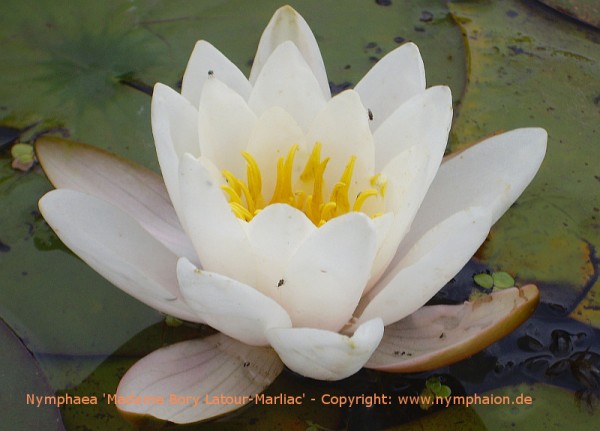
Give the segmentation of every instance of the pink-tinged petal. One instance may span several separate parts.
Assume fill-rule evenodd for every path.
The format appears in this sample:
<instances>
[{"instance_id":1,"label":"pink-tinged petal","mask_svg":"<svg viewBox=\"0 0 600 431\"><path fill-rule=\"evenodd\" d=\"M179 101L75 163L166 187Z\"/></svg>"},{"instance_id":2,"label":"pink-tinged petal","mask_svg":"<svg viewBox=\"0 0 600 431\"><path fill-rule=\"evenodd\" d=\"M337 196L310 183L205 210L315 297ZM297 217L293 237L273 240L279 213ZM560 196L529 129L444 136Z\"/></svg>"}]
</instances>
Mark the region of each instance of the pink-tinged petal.
<instances>
[{"instance_id":1,"label":"pink-tinged petal","mask_svg":"<svg viewBox=\"0 0 600 431\"><path fill-rule=\"evenodd\" d=\"M217 78L211 78L206 81L200 101L199 117L200 147L202 156L208 158L221 170L229 170L239 178L245 178L246 170L246 163L241 154L246 148L257 119L243 98Z\"/></svg>"},{"instance_id":2,"label":"pink-tinged petal","mask_svg":"<svg viewBox=\"0 0 600 431\"><path fill-rule=\"evenodd\" d=\"M539 301L539 292L535 285L526 285L519 289L513 288L493 293L486 297L459 305L446 305L426 306L402 320L385 328L385 333L379 346L365 367L379 370L405 373L426 371L448 365L471 356L499 340L513 331L532 315Z\"/></svg>"},{"instance_id":3,"label":"pink-tinged petal","mask_svg":"<svg viewBox=\"0 0 600 431\"><path fill-rule=\"evenodd\" d=\"M488 209L492 215L492 224L496 222L524 190L534 177L545 155L547 136L546 130L539 128L523 128L504 133L485 140L459 153L452 155L443 162L425 198L409 234L410 238L417 238L430 228L452 214L470 206L480 206Z\"/></svg>"},{"instance_id":4,"label":"pink-tinged petal","mask_svg":"<svg viewBox=\"0 0 600 431\"><path fill-rule=\"evenodd\" d=\"M305 328L271 329L266 332L271 344L287 367L303 376L321 380L339 380L350 376L359 371L371 356L379 344L383 336L384 328L381 319L374 319L359 326L353 336L349 337L341 334L320 329Z\"/></svg>"},{"instance_id":5,"label":"pink-tinged petal","mask_svg":"<svg viewBox=\"0 0 600 431\"><path fill-rule=\"evenodd\" d=\"M354 196L363 188L368 185L368 179L374 174L374 141L369 125L369 119L367 110L362 104L358 93L352 90L347 90L330 99L323 109L316 116L307 134L306 141L311 146L317 142L322 143L321 158L331 157L324 175L325 183L331 187L340 179L351 157L356 156L353 179L350 189L350 195ZM362 184L358 183L362 180Z\"/></svg>"},{"instance_id":6,"label":"pink-tinged petal","mask_svg":"<svg viewBox=\"0 0 600 431\"><path fill-rule=\"evenodd\" d=\"M386 325L393 323L414 312L421 307L432 297L465 265L485 239L491 226L490 215L485 209L474 208L457 213L431 229L406 251L402 258L389 268L377 285L363 297L356 311L359 323L380 316Z\"/></svg>"},{"instance_id":7,"label":"pink-tinged petal","mask_svg":"<svg viewBox=\"0 0 600 431\"><path fill-rule=\"evenodd\" d=\"M78 191L59 189L50 192L43 196L39 203L40 210L45 219L65 245L96 271L116 286L132 296L157 310L181 319L196 322L203 322L182 300L177 284L176 271L177 256L146 232L135 220L119 209L97 198Z\"/></svg>"},{"instance_id":8,"label":"pink-tinged petal","mask_svg":"<svg viewBox=\"0 0 600 431\"><path fill-rule=\"evenodd\" d=\"M310 28L301 15L290 6L287 5L280 8L276 11L261 37L250 75L250 82L254 83L259 75L264 65L270 56L280 44L287 41L291 41L298 49L311 69L319 83L324 96L327 100L330 96L329 85L323 60L316 40Z\"/></svg>"},{"instance_id":9,"label":"pink-tinged petal","mask_svg":"<svg viewBox=\"0 0 600 431\"><path fill-rule=\"evenodd\" d=\"M193 106L198 107L205 82L211 76L216 77L237 93L243 98L247 100L252 87L242 72L225 56L218 50L208 42L200 39L196 44L189 60L182 81L182 94Z\"/></svg>"},{"instance_id":10,"label":"pink-tinged petal","mask_svg":"<svg viewBox=\"0 0 600 431\"><path fill-rule=\"evenodd\" d=\"M117 401L129 397L143 399L147 397L162 397L164 404L152 403L123 403L116 406L123 412L150 416L180 424L194 422L213 418L235 410L252 401L253 397L269 386L282 371L283 365L275 352L269 348L248 346L222 334L217 334L203 339L182 342L158 350L140 360L129 369L120 382L116 394Z\"/></svg>"},{"instance_id":11,"label":"pink-tinged petal","mask_svg":"<svg viewBox=\"0 0 600 431\"><path fill-rule=\"evenodd\" d=\"M326 99L323 95L319 84L312 71L293 42L288 41L279 45L269 57L256 80L255 84L249 99L249 105L258 116L271 107L278 106L288 111L303 129L307 130L314 117L324 107Z\"/></svg>"},{"instance_id":12,"label":"pink-tinged petal","mask_svg":"<svg viewBox=\"0 0 600 431\"><path fill-rule=\"evenodd\" d=\"M154 88L151 107L151 117L152 129L159 163L166 187L176 212L181 216L178 180L178 173L179 161L183 154L188 153L198 157L200 153L199 137L197 123L198 111L184 97L169 87L157 82Z\"/></svg>"},{"instance_id":13,"label":"pink-tinged petal","mask_svg":"<svg viewBox=\"0 0 600 431\"><path fill-rule=\"evenodd\" d=\"M436 172L446 147L452 120L452 96L449 88L445 86L435 86L417 94L397 108L381 125L374 134L376 151L375 170L379 171L398 154L413 145L429 147L431 153L439 154L440 159L435 167Z\"/></svg>"},{"instance_id":14,"label":"pink-tinged petal","mask_svg":"<svg viewBox=\"0 0 600 431\"><path fill-rule=\"evenodd\" d=\"M160 176L146 168L95 147L62 139L57 137L43 136L36 141L36 153L46 174L55 187L76 190L93 195L119 208L138 221L143 228L178 256L185 256L197 264L198 260L190 241L183 231L169 198L165 185Z\"/></svg>"},{"instance_id":15,"label":"pink-tinged petal","mask_svg":"<svg viewBox=\"0 0 600 431\"><path fill-rule=\"evenodd\" d=\"M371 123L372 130L376 130L400 105L415 95L425 90L426 83L424 65L417 46L412 43L406 43L387 54L366 74L356 86L355 90L359 93L365 106L370 109L373 114L373 119Z\"/></svg>"},{"instance_id":16,"label":"pink-tinged petal","mask_svg":"<svg viewBox=\"0 0 600 431\"><path fill-rule=\"evenodd\" d=\"M288 311L295 327L314 327L334 331L340 330L350 318L362 294L365 285L369 277L376 250L376 234L374 225L370 218L363 214L354 212L332 219L316 230L305 240L291 259L275 290L271 296Z\"/></svg>"},{"instance_id":17,"label":"pink-tinged petal","mask_svg":"<svg viewBox=\"0 0 600 431\"><path fill-rule=\"evenodd\" d=\"M243 226L243 222L235 216L230 207L221 188L222 183L215 181L214 167L209 160L202 158L197 159L186 153L180 162L180 190L184 223L204 269L222 274L247 284L255 285L256 263Z\"/></svg>"},{"instance_id":18,"label":"pink-tinged petal","mask_svg":"<svg viewBox=\"0 0 600 431\"><path fill-rule=\"evenodd\" d=\"M209 325L223 333L249 345L269 345L268 341L265 335L266 330L272 328L291 328L291 321L286 311L272 299L264 295L254 288L219 274L200 270L184 258L178 262L177 271L180 288L188 305Z\"/></svg>"},{"instance_id":19,"label":"pink-tinged petal","mask_svg":"<svg viewBox=\"0 0 600 431\"><path fill-rule=\"evenodd\" d=\"M287 204L274 204L266 207L248 223L247 232L252 249L256 259L257 273L257 282L254 287L266 295L273 297L277 297L277 291L281 288L280 283L284 276L290 260L306 239L318 229L302 212Z\"/></svg>"}]
</instances>

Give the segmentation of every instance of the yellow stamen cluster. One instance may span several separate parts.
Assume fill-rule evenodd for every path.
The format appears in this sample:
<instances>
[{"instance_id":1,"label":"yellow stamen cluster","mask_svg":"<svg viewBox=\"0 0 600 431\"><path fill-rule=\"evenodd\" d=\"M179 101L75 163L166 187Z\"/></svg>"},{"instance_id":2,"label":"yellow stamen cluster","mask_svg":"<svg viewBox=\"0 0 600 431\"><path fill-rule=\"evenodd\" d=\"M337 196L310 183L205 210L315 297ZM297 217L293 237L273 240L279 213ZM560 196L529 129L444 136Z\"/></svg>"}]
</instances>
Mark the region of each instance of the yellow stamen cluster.
<instances>
[{"instance_id":1,"label":"yellow stamen cluster","mask_svg":"<svg viewBox=\"0 0 600 431\"><path fill-rule=\"evenodd\" d=\"M259 167L254 158L248 152L241 152L247 164L247 182L245 183L228 171L222 172L227 184L220 186L229 197L229 203L234 214L241 219L249 221L267 205L277 203L284 203L292 206L305 213L316 226L320 226L333 218L347 213L351 211L360 211L367 199L371 197L379 196L383 197L385 193L387 182L380 173L374 176L369 180L372 187L359 193L350 205L349 193L356 157L352 156L346 166L340 179L333 187L328 200L324 200L324 173L330 158L321 159L321 143L316 143L300 177L300 182L304 185L309 185L304 189L309 189L312 182L312 194L308 194L303 190L294 191L292 176L294 159L299 145L292 145L286 157L279 158L277 165L277 175L275 189L272 197L267 204L262 194L262 181ZM376 217L381 214L376 214L371 217Z\"/></svg>"}]
</instances>

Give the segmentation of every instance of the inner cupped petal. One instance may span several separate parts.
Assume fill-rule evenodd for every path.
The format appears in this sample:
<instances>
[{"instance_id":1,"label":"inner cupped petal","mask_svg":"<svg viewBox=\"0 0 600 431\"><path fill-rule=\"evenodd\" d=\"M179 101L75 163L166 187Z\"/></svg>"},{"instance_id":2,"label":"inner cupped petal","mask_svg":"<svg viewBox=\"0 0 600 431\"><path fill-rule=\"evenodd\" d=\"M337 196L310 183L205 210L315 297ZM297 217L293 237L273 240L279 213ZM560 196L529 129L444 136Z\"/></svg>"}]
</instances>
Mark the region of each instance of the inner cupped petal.
<instances>
[{"instance_id":1,"label":"inner cupped petal","mask_svg":"<svg viewBox=\"0 0 600 431\"><path fill-rule=\"evenodd\" d=\"M252 250L255 255L258 270L256 288L265 294L273 298L277 296L277 291L285 284L284 275L290 260L307 237L318 230L302 212L288 205L282 204L275 204L267 207L249 222L246 229Z\"/></svg>"},{"instance_id":2,"label":"inner cupped petal","mask_svg":"<svg viewBox=\"0 0 600 431\"><path fill-rule=\"evenodd\" d=\"M240 220L236 218L226 200L221 187L220 176L210 161L203 158L197 159L185 153L180 165L180 194L181 194L185 228L194 245L204 269L220 273L250 285L255 285L256 264L245 232Z\"/></svg>"},{"instance_id":3,"label":"inner cupped petal","mask_svg":"<svg viewBox=\"0 0 600 431\"><path fill-rule=\"evenodd\" d=\"M372 220L364 214L350 213L328 222L308 236L291 259L271 296L288 311L294 326L303 326L338 331L346 324L359 301L366 283L369 277L376 249L376 233Z\"/></svg>"},{"instance_id":4,"label":"inner cupped petal","mask_svg":"<svg viewBox=\"0 0 600 431\"><path fill-rule=\"evenodd\" d=\"M289 112L302 128L306 130L316 115L325 104L325 98L317 80L296 46L291 41L286 41L278 46L270 56L259 74L249 99L249 105L258 116L268 109L274 106L278 106Z\"/></svg>"},{"instance_id":5,"label":"inner cupped petal","mask_svg":"<svg viewBox=\"0 0 600 431\"><path fill-rule=\"evenodd\" d=\"M355 157L353 181L350 187L350 195L355 196L357 191L368 185L368 181L374 172L374 141L369 126L369 115L367 110L363 105L358 94L352 90L347 90L332 98L316 117L307 134L306 142L313 143L319 142L322 146L321 157L330 159L324 177L325 182L332 187L342 175L351 157Z\"/></svg>"},{"instance_id":6,"label":"inner cupped petal","mask_svg":"<svg viewBox=\"0 0 600 431\"><path fill-rule=\"evenodd\" d=\"M245 171L245 163L240 153L246 149L251 134L257 121L256 116L242 97L217 78L210 78L205 82L200 102L198 126L201 154L209 159L221 169L226 169L237 175L242 175Z\"/></svg>"},{"instance_id":7,"label":"inner cupped petal","mask_svg":"<svg viewBox=\"0 0 600 431\"><path fill-rule=\"evenodd\" d=\"M294 118L281 107L272 107L265 111L258 119L250 136L246 151L254 157L260 169L263 187L263 195L270 198L274 192L277 176L276 168L279 158L286 157L292 145L298 145L298 150L295 156L295 161L291 178L298 178L302 171L303 166L308 157L310 149L306 147L304 133ZM235 158L243 161L242 155L236 154Z\"/></svg>"}]
</instances>

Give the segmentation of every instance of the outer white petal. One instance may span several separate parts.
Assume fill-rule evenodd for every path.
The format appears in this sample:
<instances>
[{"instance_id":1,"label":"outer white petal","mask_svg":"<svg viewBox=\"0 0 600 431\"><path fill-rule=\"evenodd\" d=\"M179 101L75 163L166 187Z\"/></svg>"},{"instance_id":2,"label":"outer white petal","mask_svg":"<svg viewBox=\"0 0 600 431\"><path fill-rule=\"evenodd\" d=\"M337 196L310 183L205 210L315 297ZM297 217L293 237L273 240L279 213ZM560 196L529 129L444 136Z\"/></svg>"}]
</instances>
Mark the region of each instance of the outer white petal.
<instances>
[{"instance_id":1,"label":"outer white petal","mask_svg":"<svg viewBox=\"0 0 600 431\"><path fill-rule=\"evenodd\" d=\"M220 184L216 182L211 171L214 167L209 161L203 158L197 159L186 153L181 160L180 169L180 191L182 199L182 207L186 228L201 261L204 269L222 274L251 285L255 285L255 262L241 221L235 216L226 200Z\"/></svg>"},{"instance_id":2,"label":"outer white petal","mask_svg":"<svg viewBox=\"0 0 600 431\"><path fill-rule=\"evenodd\" d=\"M301 15L290 6L287 5L280 8L276 11L261 37L250 75L250 83L255 82L268 58L280 44L286 41L290 41L294 43L299 50L310 67L319 83L324 96L327 100L330 96L330 90L325 68L317 42L310 28Z\"/></svg>"},{"instance_id":3,"label":"outer white petal","mask_svg":"<svg viewBox=\"0 0 600 431\"><path fill-rule=\"evenodd\" d=\"M266 207L248 223L247 230L248 237L255 257L258 274L256 288L265 294L275 298L281 281L284 276L290 260L296 253L298 249L309 236L317 231L316 227L302 212L286 204L274 204Z\"/></svg>"},{"instance_id":4,"label":"outer white petal","mask_svg":"<svg viewBox=\"0 0 600 431\"><path fill-rule=\"evenodd\" d=\"M419 93L398 107L381 125L374 134L375 140L375 170L379 171L398 154L413 145L426 146L440 156L439 163L444 152L447 142L452 120L452 96L449 88L445 86L436 86ZM435 167L437 171L438 163Z\"/></svg>"},{"instance_id":5,"label":"outer white petal","mask_svg":"<svg viewBox=\"0 0 600 431\"><path fill-rule=\"evenodd\" d=\"M479 206L487 208L492 213L492 224L496 222L523 191L536 174L543 159L546 150L547 134L545 130L540 128L523 128L497 135L452 156L443 162L419 211L410 233L410 242L420 236L427 230L452 214L470 206Z\"/></svg>"},{"instance_id":6,"label":"outer white petal","mask_svg":"<svg viewBox=\"0 0 600 431\"><path fill-rule=\"evenodd\" d=\"M341 329L351 317L368 279L376 249L376 233L372 221L362 213L350 213L330 220L305 240L291 260L272 297L287 310L295 326L313 327L335 331Z\"/></svg>"},{"instance_id":7,"label":"outer white petal","mask_svg":"<svg viewBox=\"0 0 600 431\"><path fill-rule=\"evenodd\" d=\"M389 269L374 289L364 296L356 311L360 316L358 323L367 321L375 317L381 317L386 325L393 323L412 313L421 307L443 287L468 261L485 239L491 226L490 213L478 207L455 214L434 227L419 239L406 253L396 266Z\"/></svg>"},{"instance_id":8,"label":"outer white petal","mask_svg":"<svg viewBox=\"0 0 600 431\"><path fill-rule=\"evenodd\" d=\"M135 219L153 236L178 256L185 256L197 263L197 257L189 239L183 231L170 200L162 178L153 171L95 147L44 135L36 140L36 152L46 174L55 187L72 189L93 195L119 208Z\"/></svg>"},{"instance_id":9,"label":"outer white petal","mask_svg":"<svg viewBox=\"0 0 600 431\"><path fill-rule=\"evenodd\" d=\"M190 58L183 77L182 84L182 94L193 106L198 107L204 84L209 76L209 72L227 85L245 99L247 99L251 90L251 85L241 71L226 57L218 50L208 42L202 40L197 42Z\"/></svg>"},{"instance_id":10,"label":"outer white petal","mask_svg":"<svg viewBox=\"0 0 600 431\"><path fill-rule=\"evenodd\" d=\"M374 319L361 325L356 331L352 337L324 330L307 328L273 329L266 332L272 346L286 365L292 370L304 376L321 380L339 380L350 376L358 371L365 364L379 344L383 336L384 328L381 319Z\"/></svg>"},{"instance_id":11,"label":"outer white petal","mask_svg":"<svg viewBox=\"0 0 600 431\"><path fill-rule=\"evenodd\" d=\"M323 95L320 86L313 73L296 46L292 42L288 41L279 45L269 57L256 80L255 84L249 99L249 104L256 114L260 115L268 109L274 106L278 106L289 112L303 129L306 130L316 115L325 104L326 99Z\"/></svg>"},{"instance_id":12,"label":"outer white petal","mask_svg":"<svg viewBox=\"0 0 600 431\"><path fill-rule=\"evenodd\" d=\"M180 205L178 173L180 159L183 154L188 153L199 157L200 151L197 122L198 112L185 98L167 86L159 83L155 85L152 99L151 112L152 129L158 158L165 184L177 213L181 216Z\"/></svg>"},{"instance_id":13,"label":"outer white petal","mask_svg":"<svg viewBox=\"0 0 600 431\"><path fill-rule=\"evenodd\" d=\"M92 268L116 286L137 299L160 311L182 319L197 322L203 322L181 299L181 295L177 286L176 271L177 256L147 233L139 224L125 213L101 200L81 192L64 189L58 189L50 192L43 196L38 205L45 219L64 243Z\"/></svg>"},{"instance_id":14,"label":"outer white petal","mask_svg":"<svg viewBox=\"0 0 600 431\"><path fill-rule=\"evenodd\" d=\"M163 397L164 404L153 403L119 404L118 409L130 413L149 415L176 423L190 423L215 417L237 409L251 401L251 397L263 391L282 371L283 365L273 350L269 348L248 346L222 334L217 334L203 339L182 342L158 350L143 358L130 368L122 379L117 390L117 397ZM216 402L222 396L231 397L232 403ZM177 398L171 403L173 393Z\"/></svg>"},{"instance_id":15,"label":"outer white petal","mask_svg":"<svg viewBox=\"0 0 600 431\"><path fill-rule=\"evenodd\" d=\"M362 98L364 105L372 111L374 118L371 124L372 130L376 130L396 108L416 94L425 90L426 83L424 65L417 46L412 43L406 43L387 54L362 78L355 88Z\"/></svg>"},{"instance_id":16,"label":"outer white petal","mask_svg":"<svg viewBox=\"0 0 600 431\"><path fill-rule=\"evenodd\" d=\"M351 156L356 156L353 179L353 185L350 190L351 197L358 193L355 186L359 179L367 179L373 175L374 165L374 142L369 126L368 114L357 93L352 90L347 90L330 99L326 106L316 117L307 135L307 143L312 146L316 141L322 144L321 158L331 157L324 175L325 183L332 186L339 180ZM362 183L359 187L365 187Z\"/></svg>"},{"instance_id":17,"label":"outer white petal","mask_svg":"<svg viewBox=\"0 0 600 431\"><path fill-rule=\"evenodd\" d=\"M200 101L199 117L200 147L202 156L208 158L221 170L227 169L240 178L244 178L246 171L246 163L241 154L246 149L252 131L257 120L256 116L251 110L245 100L238 94L227 86L217 78L211 78L206 81Z\"/></svg>"},{"instance_id":18,"label":"outer white petal","mask_svg":"<svg viewBox=\"0 0 600 431\"><path fill-rule=\"evenodd\" d=\"M185 298L187 304L209 325L223 333L249 345L269 345L264 332L270 328L291 328L291 321L286 311L273 300L251 287L232 279L219 274L200 270L184 258L178 261L177 273L181 291Z\"/></svg>"}]
</instances>

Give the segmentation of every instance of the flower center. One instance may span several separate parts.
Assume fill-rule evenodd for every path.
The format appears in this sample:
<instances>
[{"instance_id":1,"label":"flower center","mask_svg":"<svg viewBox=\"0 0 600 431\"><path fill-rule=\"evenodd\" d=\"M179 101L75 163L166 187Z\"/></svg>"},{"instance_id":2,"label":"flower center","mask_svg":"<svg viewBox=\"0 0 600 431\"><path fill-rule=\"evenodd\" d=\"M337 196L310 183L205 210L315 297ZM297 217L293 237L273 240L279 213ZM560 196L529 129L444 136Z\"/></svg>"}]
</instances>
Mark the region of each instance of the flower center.
<instances>
[{"instance_id":1,"label":"flower center","mask_svg":"<svg viewBox=\"0 0 600 431\"><path fill-rule=\"evenodd\" d=\"M324 173L330 158L320 159L321 144L317 142L314 146L310 156L299 178L301 183L308 186L305 190L312 190L312 193L293 189L294 184L292 177L294 159L299 145L292 145L286 157L280 157L277 163L277 175L275 189L271 198L267 203L262 194L262 183L260 169L254 158L247 152L241 152L247 163L247 179L246 183L236 177L229 171L221 171L227 183L220 186L228 196L231 209L238 218L249 221L264 208L268 205L278 203L284 203L292 206L303 212L316 226L320 226L333 218L347 213L351 211L360 211L367 199L373 197L384 197L387 182L381 173L370 178L370 184L373 188L368 188L358 193L352 204L349 197L349 191L357 156L351 156L338 182L333 186L328 201L324 197ZM370 216L374 218L382 214L377 213Z\"/></svg>"}]
</instances>

